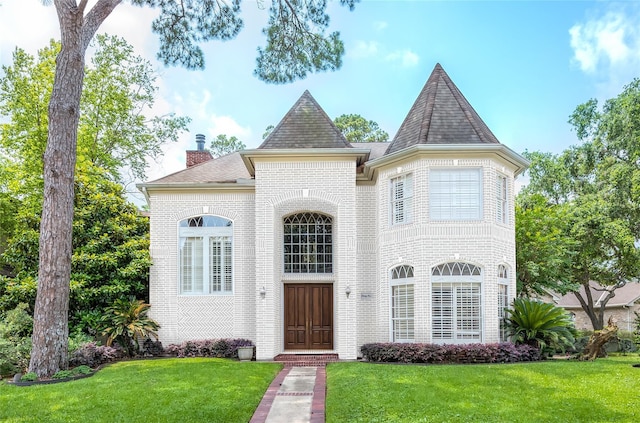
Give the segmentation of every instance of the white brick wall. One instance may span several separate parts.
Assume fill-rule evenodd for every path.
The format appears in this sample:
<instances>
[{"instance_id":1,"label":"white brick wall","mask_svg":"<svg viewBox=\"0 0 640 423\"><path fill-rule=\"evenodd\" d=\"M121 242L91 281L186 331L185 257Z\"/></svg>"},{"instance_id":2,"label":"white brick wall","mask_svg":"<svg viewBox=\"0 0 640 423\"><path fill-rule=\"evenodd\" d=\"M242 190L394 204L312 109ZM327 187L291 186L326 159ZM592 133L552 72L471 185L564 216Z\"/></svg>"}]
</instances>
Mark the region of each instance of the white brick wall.
<instances>
[{"instance_id":1,"label":"white brick wall","mask_svg":"<svg viewBox=\"0 0 640 423\"><path fill-rule=\"evenodd\" d=\"M149 188L151 211L151 253L153 261L150 292L151 316L161 323L160 338L165 345L191 339L230 337L248 338L256 342L258 359L270 359L283 351L284 339L283 304L283 284L289 282L328 282L334 285L334 350L344 359L357 358L361 344L390 341L389 270L399 264L409 264L415 268L415 334L417 342L430 342L431 312L430 270L433 266L449 261L466 261L483 268L483 342L498 342L497 266L504 263L510 271L510 296L515 295L515 246L513 192L513 170L495 158L430 158L419 155L380 169L376 183L356 185L356 165L352 159L328 159L289 161L263 157L255 158L255 191L226 192L209 189L168 192ZM179 296L178 277L178 221L199 214L215 214L234 221L234 295ZM334 218L334 273L330 275L284 275L282 263L283 216L306 211L326 213ZM432 167L481 167L483 176L483 220L475 222L431 222L429 218L428 173ZM389 226L389 179L404 173L414 174L413 220L410 224ZM509 223L503 226L495 221L496 178L499 173L509 179L510 202ZM350 298L344 293L348 285L351 290ZM263 287L267 294L263 297L259 294Z\"/></svg>"}]
</instances>

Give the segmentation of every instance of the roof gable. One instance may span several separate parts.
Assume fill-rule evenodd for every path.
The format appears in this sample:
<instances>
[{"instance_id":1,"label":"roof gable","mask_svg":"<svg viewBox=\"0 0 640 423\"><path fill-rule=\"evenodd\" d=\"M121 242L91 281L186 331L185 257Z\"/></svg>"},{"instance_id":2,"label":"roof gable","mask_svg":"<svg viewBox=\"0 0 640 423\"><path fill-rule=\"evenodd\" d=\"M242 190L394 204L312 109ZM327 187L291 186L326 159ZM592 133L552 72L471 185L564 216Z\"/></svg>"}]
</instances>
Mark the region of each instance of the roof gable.
<instances>
[{"instance_id":1,"label":"roof gable","mask_svg":"<svg viewBox=\"0 0 640 423\"><path fill-rule=\"evenodd\" d=\"M307 90L306 90L271 133L257 149L288 149L311 148L351 148L352 146Z\"/></svg>"},{"instance_id":2,"label":"roof gable","mask_svg":"<svg viewBox=\"0 0 640 423\"><path fill-rule=\"evenodd\" d=\"M432 73L399 129L386 153L390 154L408 147L419 144L500 144L497 139L446 73L440 64L436 64Z\"/></svg>"}]
</instances>

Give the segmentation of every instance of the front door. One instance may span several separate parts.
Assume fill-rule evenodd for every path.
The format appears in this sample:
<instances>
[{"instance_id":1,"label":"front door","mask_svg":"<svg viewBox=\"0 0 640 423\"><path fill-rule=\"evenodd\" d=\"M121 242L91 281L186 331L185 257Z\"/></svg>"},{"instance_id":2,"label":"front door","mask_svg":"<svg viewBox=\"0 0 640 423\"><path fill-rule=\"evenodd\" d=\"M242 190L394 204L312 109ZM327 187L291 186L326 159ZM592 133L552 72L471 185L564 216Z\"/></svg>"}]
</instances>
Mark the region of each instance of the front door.
<instances>
[{"instance_id":1,"label":"front door","mask_svg":"<svg viewBox=\"0 0 640 423\"><path fill-rule=\"evenodd\" d=\"M333 349L333 284L284 284L285 349L289 350L304 349Z\"/></svg>"}]
</instances>

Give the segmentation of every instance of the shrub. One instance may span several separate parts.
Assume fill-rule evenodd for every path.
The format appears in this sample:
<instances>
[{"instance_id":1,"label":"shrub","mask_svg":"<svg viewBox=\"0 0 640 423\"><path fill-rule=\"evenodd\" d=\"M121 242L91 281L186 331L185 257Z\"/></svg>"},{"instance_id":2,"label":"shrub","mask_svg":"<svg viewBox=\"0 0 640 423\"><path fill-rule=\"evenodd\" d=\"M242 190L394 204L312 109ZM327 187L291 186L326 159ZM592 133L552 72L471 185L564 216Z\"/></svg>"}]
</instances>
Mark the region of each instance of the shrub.
<instances>
[{"instance_id":1,"label":"shrub","mask_svg":"<svg viewBox=\"0 0 640 423\"><path fill-rule=\"evenodd\" d=\"M148 316L150 305L141 300L137 300L134 298L116 300L113 305L107 308L108 314L106 319L109 323L109 327L104 330L104 334L108 335L107 344L109 346L115 341L119 343L124 349L128 356L132 356L140 351L139 339L145 339L151 336L157 339L157 335L156 331L160 328L159 324Z\"/></svg>"},{"instance_id":2,"label":"shrub","mask_svg":"<svg viewBox=\"0 0 640 423\"><path fill-rule=\"evenodd\" d=\"M0 321L0 376L5 376L14 374L26 370L29 364L31 348L31 340L30 336L32 331L33 321L32 317L27 312L28 304L19 304L15 309L8 311L2 321Z\"/></svg>"},{"instance_id":3,"label":"shrub","mask_svg":"<svg viewBox=\"0 0 640 423\"><path fill-rule=\"evenodd\" d=\"M20 380L21 381L23 382L36 381L38 378L37 374L34 372L30 372L23 375Z\"/></svg>"},{"instance_id":4,"label":"shrub","mask_svg":"<svg viewBox=\"0 0 640 423\"><path fill-rule=\"evenodd\" d=\"M160 356L164 354L164 349L160 341L154 341L149 338L147 338L144 342L142 346L142 354L145 356Z\"/></svg>"},{"instance_id":5,"label":"shrub","mask_svg":"<svg viewBox=\"0 0 640 423\"><path fill-rule=\"evenodd\" d=\"M164 350L167 354L179 357L209 357L230 358L237 357L237 348L243 346L253 346L252 341L245 339L210 339L206 340L200 340L186 341L180 344L171 344Z\"/></svg>"},{"instance_id":6,"label":"shrub","mask_svg":"<svg viewBox=\"0 0 640 423\"><path fill-rule=\"evenodd\" d=\"M525 344L536 347L545 352L564 351L573 347L577 333L569 314L562 308L536 300L524 298L515 298L512 309L506 309L506 326L509 334L516 344Z\"/></svg>"},{"instance_id":7,"label":"shrub","mask_svg":"<svg viewBox=\"0 0 640 423\"><path fill-rule=\"evenodd\" d=\"M109 346L99 346L94 342L88 342L83 345L72 354L69 360L69 365L72 367L80 366L84 365L92 368L96 368L102 364L114 361L121 357L122 355L116 348Z\"/></svg>"},{"instance_id":8,"label":"shrub","mask_svg":"<svg viewBox=\"0 0 640 423\"><path fill-rule=\"evenodd\" d=\"M442 345L415 343L371 343L361 346L362 355L369 361L379 362L423 363L438 364L493 363L501 363L531 361L537 361L541 359L540 349L527 345L515 345L511 343L487 344L466 344L458 345L446 344Z\"/></svg>"}]
</instances>

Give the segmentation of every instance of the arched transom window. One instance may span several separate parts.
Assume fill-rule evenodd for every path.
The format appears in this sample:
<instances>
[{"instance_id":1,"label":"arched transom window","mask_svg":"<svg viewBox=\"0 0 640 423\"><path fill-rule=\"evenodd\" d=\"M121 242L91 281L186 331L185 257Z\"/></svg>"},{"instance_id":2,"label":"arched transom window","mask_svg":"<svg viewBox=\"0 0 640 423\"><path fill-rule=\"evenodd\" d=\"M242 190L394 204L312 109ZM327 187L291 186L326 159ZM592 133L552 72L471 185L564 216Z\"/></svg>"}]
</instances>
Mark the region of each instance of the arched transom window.
<instances>
[{"instance_id":1,"label":"arched transom window","mask_svg":"<svg viewBox=\"0 0 640 423\"><path fill-rule=\"evenodd\" d=\"M392 342L414 342L414 283L413 281L414 271L413 266L403 265L391 268L391 337Z\"/></svg>"},{"instance_id":2,"label":"arched transom window","mask_svg":"<svg viewBox=\"0 0 640 423\"><path fill-rule=\"evenodd\" d=\"M434 342L452 343L481 342L482 338L482 317L481 306L482 302L481 293L482 272L480 268L472 264L461 262L449 262L437 266L432 269L432 334Z\"/></svg>"},{"instance_id":3,"label":"arched transom window","mask_svg":"<svg viewBox=\"0 0 640 423\"><path fill-rule=\"evenodd\" d=\"M180 290L181 294L210 294L233 293L233 247L232 243L233 233L232 221L218 216L203 215L185 219L179 222L179 268Z\"/></svg>"},{"instance_id":4,"label":"arched transom window","mask_svg":"<svg viewBox=\"0 0 640 423\"><path fill-rule=\"evenodd\" d=\"M333 273L332 217L323 214L306 212L292 215L285 217L283 221L284 237L283 241L284 263L284 273Z\"/></svg>"}]
</instances>

